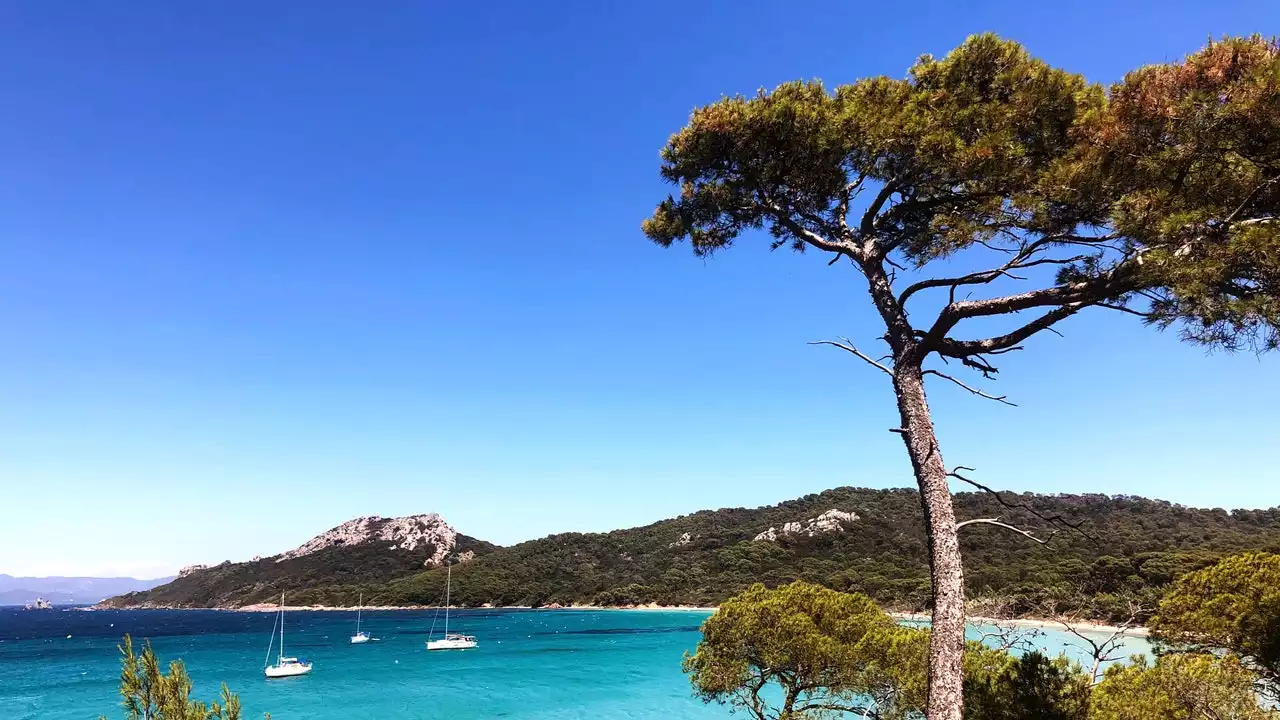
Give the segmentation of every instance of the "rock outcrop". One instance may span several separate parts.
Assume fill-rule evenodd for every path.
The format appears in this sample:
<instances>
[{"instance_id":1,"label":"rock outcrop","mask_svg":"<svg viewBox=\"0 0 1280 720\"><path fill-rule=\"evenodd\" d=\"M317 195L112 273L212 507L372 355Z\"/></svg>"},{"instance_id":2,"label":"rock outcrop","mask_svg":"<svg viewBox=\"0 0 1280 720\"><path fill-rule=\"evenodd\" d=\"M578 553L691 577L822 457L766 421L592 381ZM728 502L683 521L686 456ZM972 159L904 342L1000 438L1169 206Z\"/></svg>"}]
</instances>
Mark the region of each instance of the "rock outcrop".
<instances>
[{"instance_id":1,"label":"rock outcrop","mask_svg":"<svg viewBox=\"0 0 1280 720\"><path fill-rule=\"evenodd\" d=\"M457 531L435 513L397 518L386 518L375 516L357 518L322 533L301 546L279 556L277 562L308 555L335 546L346 546L375 542L389 543L389 549L411 551L423 546L431 549L431 555L425 560L424 565L430 567L440 566L457 544Z\"/></svg>"},{"instance_id":2,"label":"rock outcrop","mask_svg":"<svg viewBox=\"0 0 1280 720\"><path fill-rule=\"evenodd\" d=\"M675 541L669 544L668 543L668 548L673 548L688 545L692 540L692 536L690 532L685 532Z\"/></svg>"},{"instance_id":3,"label":"rock outcrop","mask_svg":"<svg viewBox=\"0 0 1280 720\"><path fill-rule=\"evenodd\" d=\"M207 569L208 566L204 564L194 564L181 568L178 573L178 577L185 577L196 572Z\"/></svg>"},{"instance_id":4,"label":"rock outcrop","mask_svg":"<svg viewBox=\"0 0 1280 720\"><path fill-rule=\"evenodd\" d=\"M845 524L856 522L859 518L855 512L846 512L836 509L831 509L815 517L802 522L798 521L785 523L782 528L772 527L756 535L752 540L759 541L775 541L785 536L801 536L811 537L821 534L836 532L843 532Z\"/></svg>"}]
</instances>

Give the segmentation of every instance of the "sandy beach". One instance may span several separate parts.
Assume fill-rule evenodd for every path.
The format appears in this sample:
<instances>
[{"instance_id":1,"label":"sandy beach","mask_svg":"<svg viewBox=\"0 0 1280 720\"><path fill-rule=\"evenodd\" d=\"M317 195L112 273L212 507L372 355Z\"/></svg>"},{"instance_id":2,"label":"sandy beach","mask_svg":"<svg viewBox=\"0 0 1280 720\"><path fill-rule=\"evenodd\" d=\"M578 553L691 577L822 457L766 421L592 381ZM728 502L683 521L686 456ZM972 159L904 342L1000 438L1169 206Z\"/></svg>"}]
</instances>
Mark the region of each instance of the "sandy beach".
<instances>
[{"instance_id":1,"label":"sandy beach","mask_svg":"<svg viewBox=\"0 0 1280 720\"><path fill-rule=\"evenodd\" d=\"M682 612L710 613L718 609L714 606L666 606L651 603L637 606L614 606L576 605L534 608L530 606L482 606L475 608L450 607L457 609L555 610L601 611ZM1001 625L1032 629L1063 630L1065 624L1056 620L1031 618L1006 619L975 616L967 618L967 623L979 625ZM1148 629L1141 626L1122 627L1101 623L1077 621L1070 624L1077 631L1093 634L1107 634L1118 633L1131 637L1148 637ZM302 605L285 607L286 612L351 612L357 610L354 606ZM239 607L207 608L227 612L279 612L279 604L258 603ZM402 606L363 606L363 611L419 611L437 609L434 605L406 605ZM898 620L914 622L929 622L931 617L927 614L905 612L890 612L891 616ZM156 609L177 610L206 608L182 608L149 606L128 609ZM87 609L113 609L94 606Z\"/></svg>"}]
</instances>

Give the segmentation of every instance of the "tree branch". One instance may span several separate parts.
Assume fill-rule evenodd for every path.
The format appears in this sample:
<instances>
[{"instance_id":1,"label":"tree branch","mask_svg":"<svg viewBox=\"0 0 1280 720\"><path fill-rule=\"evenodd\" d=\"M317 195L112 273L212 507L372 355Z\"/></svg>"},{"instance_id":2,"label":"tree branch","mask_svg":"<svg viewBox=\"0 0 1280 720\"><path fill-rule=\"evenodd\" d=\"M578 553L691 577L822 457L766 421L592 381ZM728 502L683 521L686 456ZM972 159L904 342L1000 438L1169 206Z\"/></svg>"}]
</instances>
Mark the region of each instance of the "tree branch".
<instances>
[{"instance_id":1,"label":"tree branch","mask_svg":"<svg viewBox=\"0 0 1280 720\"><path fill-rule=\"evenodd\" d=\"M1077 532L1094 542L1098 542L1097 538L1083 531L1083 522L1072 523L1059 515L1045 515L1028 504L1019 502L1009 502L1002 497L999 492L979 482L961 474L960 471L975 472L974 468L958 466L947 475L961 481L992 496L996 501L1006 508L1026 511L1035 517L1045 522Z\"/></svg>"},{"instance_id":2,"label":"tree branch","mask_svg":"<svg viewBox=\"0 0 1280 720\"><path fill-rule=\"evenodd\" d=\"M1007 396L994 396L986 393L965 383L954 377L935 370L930 369L922 371L924 375L934 375L950 381L969 392L975 395L1011 406L1016 407L1016 404L1011 402L1006 399Z\"/></svg>"},{"instance_id":3,"label":"tree branch","mask_svg":"<svg viewBox=\"0 0 1280 720\"><path fill-rule=\"evenodd\" d=\"M1064 305L1047 312L1038 318L1007 334L981 340L954 340L949 338L931 337L934 331L930 331L922 342L927 352L935 351L944 356L961 359L970 358L977 355L997 353L1010 350L1031 336L1078 312L1091 303L1077 302Z\"/></svg>"},{"instance_id":4,"label":"tree branch","mask_svg":"<svg viewBox=\"0 0 1280 720\"><path fill-rule=\"evenodd\" d=\"M1077 638L1088 646L1085 650L1094 659L1090 675L1095 684L1101 679L1101 667L1103 663L1118 659L1122 656L1120 651L1124 646L1122 641L1139 616L1142 612L1142 606L1130 601L1130 615L1128 619L1116 626L1108 637L1100 641L1091 638L1084 634L1075 627L1074 621L1069 618L1061 616L1057 618L1057 622L1062 625L1066 631Z\"/></svg>"},{"instance_id":5,"label":"tree branch","mask_svg":"<svg viewBox=\"0 0 1280 720\"><path fill-rule=\"evenodd\" d=\"M1150 313L1144 312L1130 308L1124 305L1101 302L1094 304L1098 307L1114 310L1134 315L1142 318L1146 320L1151 320L1154 316Z\"/></svg>"},{"instance_id":6,"label":"tree branch","mask_svg":"<svg viewBox=\"0 0 1280 720\"><path fill-rule=\"evenodd\" d=\"M777 223L788 230L795 237L819 249L831 252L848 255L852 258L856 257L857 249L852 244L831 240L805 227L793 220L783 208L765 198L762 194L758 194L759 203Z\"/></svg>"},{"instance_id":7,"label":"tree branch","mask_svg":"<svg viewBox=\"0 0 1280 720\"><path fill-rule=\"evenodd\" d=\"M864 718L874 718L878 717L878 712L874 709L863 706L848 706L835 704L817 703L805 703L794 709L798 713L804 713L815 710L822 710L849 713L855 714Z\"/></svg>"},{"instance_id":8,"label":"tree branch","mask_svg":"<svg viewBox=\"0 0 1280 720\"><path fill-rule=\"evenodd\" d=\"M893 370L868 356L860 351L850 343L847 338L840 338L844 342L839 342L826 340L809 342L810 345L830 345L844 350L854 355L887 374L893 377L894 373Z\"/></svg>"},{"instance_id":9,"label":"tree branch","mask_svg":"<svg viewBox=\"0 0 1280 720\"><path fill-rule=\"evenodd\" d=\"M982 524L991 525L1009 530L1025 537L1041 545L1048 545L1049 541L1057 534L1057 530L1052 531L1047 538L1043 539L1037 538L1031 531L1018 528L1014 526L1001 522L999 518L978 518L957 523L956 527L957 531L961 528L971 525L978 524Z\"/></svg>"},{"instance_id":10,"label":"tree branch","mask_svg":"<svg viewBox=\"0 0 1280 720\"><path fill-rule=\"evenodd\" d=\"M868 176L865 172L860 174L856 180L846 185L844 189L840 193L836 211L838 220L843 230L848 232L849 228L847 223L849 210L852 199L856 197L861 193L863 184Z\"/></svg>"},{"instance_id":11,"label":"tree branch","mask_svg":"<svg viewBox=\"0 0 1280 720\"><path fill-rule=\"evenodd\" d=\"M876 219L884 205L898 189L895 181L891 180L886 182L862 216L860 224L860 230L863 236L867 238L874 237L876 230Z\"/></svg>"}]
</instances>

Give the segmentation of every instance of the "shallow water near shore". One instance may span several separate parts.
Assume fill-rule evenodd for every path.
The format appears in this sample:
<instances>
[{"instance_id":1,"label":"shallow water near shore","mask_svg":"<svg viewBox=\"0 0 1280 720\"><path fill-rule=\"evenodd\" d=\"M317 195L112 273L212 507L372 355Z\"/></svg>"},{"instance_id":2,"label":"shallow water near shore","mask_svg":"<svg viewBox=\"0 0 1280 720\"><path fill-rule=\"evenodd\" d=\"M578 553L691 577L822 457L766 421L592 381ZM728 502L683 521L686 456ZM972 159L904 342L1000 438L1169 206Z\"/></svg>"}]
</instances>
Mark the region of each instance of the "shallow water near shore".
<instances>
[{"instance_id":1,"label":"shallow water near shore","mask_svg":"<svg viewBox=\"0 0 1280 720\"><path fill-rule=\"evenodd\" d=\"M381 640L353 647L348 640L355 628L355 612L299 612L286 615L286 652L315 662L315 671L307 677L267 681L261 673L273 620L272 614L211 611L25 611L0 607L0 718L7 720L90 720L101 714L121 718L117 690L119 667L116 645L124 633L151 640L162 661L182 659L195 682L198 698L213 699L222 680L241 696L247 720L270 711L276 720L361 720L379 718L477 720L486 718L632 720L728 718L728 710L694 700L679 665L683 653L697 645L699 624L710 613L686 611L454 610L449 630L477 635L481 647L464 651L426 652L424 645L436 614L432 611L372 611L364 614L362 628ZM1069 636L1051 630L1037 642L1052 655L1062 651L1080 657ZM1125 654L1148 652L1144 640L1128 639Z\"/></svg>"}]
</instances>

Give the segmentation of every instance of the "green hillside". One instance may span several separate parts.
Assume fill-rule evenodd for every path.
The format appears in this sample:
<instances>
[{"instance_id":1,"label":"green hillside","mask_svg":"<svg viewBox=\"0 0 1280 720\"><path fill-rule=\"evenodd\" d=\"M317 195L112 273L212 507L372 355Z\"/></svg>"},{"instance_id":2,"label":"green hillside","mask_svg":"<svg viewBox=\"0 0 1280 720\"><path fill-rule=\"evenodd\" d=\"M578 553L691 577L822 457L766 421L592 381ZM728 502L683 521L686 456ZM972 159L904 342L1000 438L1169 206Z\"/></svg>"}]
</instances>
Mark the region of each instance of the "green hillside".
<instances>
[{"instance_id":1,"label":"green hillside","mask_svg":"<svg viewBox=\"0 0 1280 720\"><path fill-rule=\"evenodd\" d=\"M714 604L758 581L773 585L803 579L839 589L865 592L890 608L923 609L928 595L926 540L916 491L840 488L769 507L706 511L641 527L599 534L565 533L508 547L454 568L454 601L468 605L624 604ZM1094 495L1004 495L1006 502L1025 503L1036 511L1011 510L984 493L965 493L955 496L959 518L998 517L1048 536L1050 525L1034 515L1059 516L1081 525L1080 531L1061 530L1045 547L993 526L970 526L961 531L971 595L999 593L1021 599L1014 611L1035 613L1047 602L1069 607L1094 602L1101 616L1122 614L1127 596L1150 602L1175 576L1204 565L1225 554L1248 549L1280 550L1280 509L1231 512L1189 508L1141 498ZM394 604L435 603L443 592L443 571L429 571L369 589L379 603ZM831 509L854 512L860 517L840 532L781 537L777 542L752 540L768 528L811 518Z\"/></svg>"},{"instance_id":2,"label":"green hillside","mask_svg":"<svg viewBox=\"0 0 1280 720\"><path fill-rule=\"evenodd\" d=\"M704 511L640 527L604 533L563 533L501 549L467 538L477 557L454 567L453 602L464 605L633 604L714 604L758 581L771 585L802 579L840 589L864 592L892 609L923 609L928 593L926 540L916 491L839 488L764 508ZM958 518L998 517L1047 537L1054 526L1036 516L1059 517L1080 526L1079 532L1061 528L1046 547L995 527L975 525L961 531L970 595L1000 594L1019 598L1015 611L1034 614L1048 604L1075 607L1092 604L1101 617L1121 615L1129 597L1150 603L1175 576L1209 563L1223 555L1249 549L1280 551L1280 509L1225 512L1127 496L1005 494L1005 501L1035 510L1009 509L984 493L961 493L955 499ZM287 587L291 604L353 605L361 591L367 604L398 605L439 603L444 591L444 569L421 571L421 562L370 545L331 549L297 560L225 566L143 593L118 598L116 604L158 603L185 606L241 605L270 599ZM789 534L781 532L787 523L805 524L829 510L855 513L859 518L827 532ZM753 539L773 527L777 540Z\"/></svg>"},{"instance_id":3,"label":"green hillside","mask_svg":"<svg viewBox=\"0 0 1280 720\"><path fill-rule=\"evenodd\" d=\"M309 592L330 592L335 588L371 585L420 572L435 550L430 544L411 550L390 550L385 543L366 543L327 548L311 554L279 561L273 557L245 563L225 563L200 570L148 591L132 593L113 598L103 605L114 607L128 607L148 605L172 607L234 607L263 602L278 602L281 592L287 592L289 604L303 604ZM459 534L454 553L474 552L478 557L493 551L497 546Z\"/></svg>"}]
</instances>

